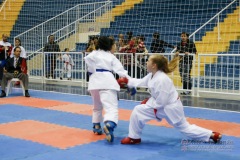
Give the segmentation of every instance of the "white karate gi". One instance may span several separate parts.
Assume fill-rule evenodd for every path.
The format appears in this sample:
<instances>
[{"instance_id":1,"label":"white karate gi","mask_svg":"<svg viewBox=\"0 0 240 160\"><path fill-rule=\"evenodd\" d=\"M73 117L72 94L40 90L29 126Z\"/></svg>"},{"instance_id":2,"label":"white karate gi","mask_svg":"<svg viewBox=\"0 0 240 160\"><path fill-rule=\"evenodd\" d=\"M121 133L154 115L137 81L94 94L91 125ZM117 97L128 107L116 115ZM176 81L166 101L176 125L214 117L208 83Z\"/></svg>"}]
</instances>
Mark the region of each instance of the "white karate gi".
<instances>
[{"instance_id":1,"label":"white karate gi","mask_svg":"<svg viewBox=\"0 0 240 160\"><path fill-rule=\"evenodd\" d=\"M189 138L197 140L208 141L213 131L203 128L199 127L195 125L190 125L186 120L183 109L183 106L173 83L171 79L162 71L157 71L152 78L152 73L150 73L142 79L130 78L128 84L129 87L145 86L149 89L151 96L146 104L137 105L134 109L131 115L129 129L129 137L135 139L139 139L141 135L143 127L144 127L145 123L157 117L160 119L165 118L169 124L173 125L178 130ZM157 109L157 114L154 113L154 109Z\"/></svg>"},{"instance_id":2,"label":"white karate gi","mask_svg":"<svg viewBox=\"0 0 240 160\"><path fill-rule=\"evenodd\" d=\"M27 59L27 54L25 50L22 46L19 46L21 49L20 57ZM10 57L12 57L10 58L14 57L14 50L16 47L16 46L12 49Z\"/></svg>"},{"instance_id":3,"label":"white karate gi","mask_svg":"<svg viewBox=\"0 0 240 160\"><path fill-rule=\"evenodd\" d=\"M65 62L63 64L63 68L62 72L61 77L64 77L64 74L67 73L67 78L71 78L72 65L73 66L74 66L74 62L70 55L66 54L65 53L62 57L62 61Z\"/></svg>"},{"instance_id":4,"label":"white karate gi","mask_svg":"<svg viewBox=\"0 0 240 160\"><path fill-rule=\"evenodd\" d=\"M90 92L93 99L94 106L93 111L92 122L94 123L98 123L102 121L103 119L103 122L107 121L111 121L116 123L117 125L118 121L118 102L117 91L120 91L120 87L112 73L112 71L116 73L121 77L129 77L126 70L124 70L124 68L119 60L110 52L106 52L102 50L98 50L92 52L87 56L84 58L88 68L88 72L92 73L91 74L89 80L88 89ZM106 110L105 111L104 120L102 117L102 109Z\"/></svg>"},{"instance_id":5,"label":"white karate gi","mask_svg":"<svg viewBox=\"0 0 240 160\"><path fill-rule=\"evenodd\" d=\"M3 47L3 46L6 47L11 47L11 44L8 42L0 41L0 46ZM5 58L7 58L7 51L5 49Z\"/></svg>"}]
</instances>

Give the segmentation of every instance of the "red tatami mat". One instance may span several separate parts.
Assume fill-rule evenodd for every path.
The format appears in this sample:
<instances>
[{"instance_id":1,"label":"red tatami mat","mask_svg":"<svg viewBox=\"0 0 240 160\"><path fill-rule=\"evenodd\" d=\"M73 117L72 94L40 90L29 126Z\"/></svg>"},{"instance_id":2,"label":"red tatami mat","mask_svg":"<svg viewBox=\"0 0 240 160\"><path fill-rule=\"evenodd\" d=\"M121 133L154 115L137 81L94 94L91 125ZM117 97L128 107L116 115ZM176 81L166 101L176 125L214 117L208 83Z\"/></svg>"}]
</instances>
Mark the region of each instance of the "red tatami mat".
<instances>
[{"instance_id":1,"label":"red tatami mat","mask_svg":"<svg viewBox=\"0 0 240 160\"><path fill-rule=\"evenodd\" d=\"M18 138L31 141L36 142L43 144L48 145L62 149L65 149L69 147L72 147L77 145L86 144L100 140L104 139L106 137L103 135L97 136L93 134L93 132L88 130L73 128L58 125L42 122L30 120L25 120L23 121L13 122L4 124L0 124L0 134L16 138Z\"/></svg>"}]
</instances>

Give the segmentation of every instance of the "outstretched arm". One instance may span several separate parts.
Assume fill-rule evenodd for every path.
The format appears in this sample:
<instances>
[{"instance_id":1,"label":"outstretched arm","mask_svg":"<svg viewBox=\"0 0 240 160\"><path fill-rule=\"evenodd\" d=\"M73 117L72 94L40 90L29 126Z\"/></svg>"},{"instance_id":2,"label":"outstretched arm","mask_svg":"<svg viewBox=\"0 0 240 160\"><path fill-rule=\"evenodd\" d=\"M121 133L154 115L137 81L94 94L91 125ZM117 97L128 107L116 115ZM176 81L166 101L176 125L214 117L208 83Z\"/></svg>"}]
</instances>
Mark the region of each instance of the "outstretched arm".
<instances>
[{"instance_id":1,"label":"outstretched arm","mask_svg":"<svg viewBox=\"0 0 240 160\"><path fill-rule=\"evenodd\" d=\"M113 72L117 73L120 77L123 77L130 78L130 75L129 77L128 73L124 68L121 62L115 57L113 60L112 64L113 68Z\"/></svg>"}]
</instances>

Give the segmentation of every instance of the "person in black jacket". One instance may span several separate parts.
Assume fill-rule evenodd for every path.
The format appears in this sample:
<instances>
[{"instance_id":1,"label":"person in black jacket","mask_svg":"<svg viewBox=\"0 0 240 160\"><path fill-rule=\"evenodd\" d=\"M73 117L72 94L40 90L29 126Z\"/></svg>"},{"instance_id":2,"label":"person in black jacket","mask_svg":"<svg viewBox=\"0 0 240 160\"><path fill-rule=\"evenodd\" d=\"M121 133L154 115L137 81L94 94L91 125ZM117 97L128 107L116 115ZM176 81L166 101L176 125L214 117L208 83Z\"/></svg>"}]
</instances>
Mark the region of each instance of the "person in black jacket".
<instances>
[{"instance_id":1,"label":"person in black jacket","mask_svg":"<svg viewBox=\"0 0 240 160\"><path fill-rule=\"evenodd\" d=\"M55 76L54 71L56 67L56 60L57 54L55 53L47 53L45 57L46 69L45 67L46 73L46 78L49 78L51 75L54 80L55 78ZM49 43L45 44L44 48L44 52L60 52L60 48L58 44L54 41L54 36L52 35L51 34L48 38L48 42Z\"/></svg>"},{"instance_id":2,"label":"person in black jacket","mask_svg":"<svg viewBox=\"0 0 240 160\"><path fill-rule=\"evenodd\" d=\"M3 76L1 84L2 90L2 94L1 92L0 98L5 97L6 97L5 89L7 84L8 80L10 80L13 78L17 78L21 80L25 89L25 97L30 97L30 95L28 91L28 85L29 81L28 74L24 73L27 67L25 59L21 57L20 58L21 48L19 47L15 47L14 50L14 57L10 58L7 60ZM25 61L25 63L22 62ZM26 66L24 66L25 64Z\"/></svg>"},{"instance_id":3,"label":"person in black jacket","mask_svg":"<svg viewBox=\"0 0 240 160\"><path fill-rule=\"evenodd\" d=\"M183 89L188 91L184 91L183 93L180 94L184 95L188 95L191 94L192 83L191 80L191 75L190 75L192 67L193 55L189 55L192 54L197 54L197 50L195 45L194 42L190 41L189 38L189 34L185 32L182 32L181 35L181 42L177 45L176 56L178 56L180 52L185 54L182 56L180 56L179 66L179 70L181 78L181 80L183 84Z\"/></svg>"},{"instance_id":4,"label":"person in black jacket","mask_svg":"<svg viewBox=\"0 0 240 160\"><path fill-rule=\"evenodd\" d=\"M153 34L153 38L150 49L151 51L151 53L165 53L165 51L164 47L175 48L173 45L169 44L168 43L164 41L159 39L160 36L158 32L156 32Z\"/></svg>"}]
</instances>

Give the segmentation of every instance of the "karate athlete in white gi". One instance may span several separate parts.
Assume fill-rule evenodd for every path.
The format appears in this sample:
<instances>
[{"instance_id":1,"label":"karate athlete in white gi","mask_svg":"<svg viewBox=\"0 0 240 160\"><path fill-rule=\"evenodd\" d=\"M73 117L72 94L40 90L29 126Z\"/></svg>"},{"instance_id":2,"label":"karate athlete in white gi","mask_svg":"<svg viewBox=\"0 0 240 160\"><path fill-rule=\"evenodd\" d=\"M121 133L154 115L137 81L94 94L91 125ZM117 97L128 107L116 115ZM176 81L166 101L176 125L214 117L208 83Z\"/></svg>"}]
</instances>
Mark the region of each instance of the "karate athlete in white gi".
<instances>
[{"instance_id":1,"label":"karate athlete in white gi","mask_svg":"<svg viewBox=\"0 0 240 160\"><path fill-rule=\"evenodd\" d=\"M117 73L121 77L125 77L129 78L127 72L124 68L121 63L113 54L116 49L115 45L114 40L107 37L100 37L98 41L98 50L92 52L87 56L84 59L87 65L88 71L90 74L88 87L88 91L90 91L93 100L93 104L94 104L92 117L93 127L93 132L98 135L102 134L102 131L100 123L103 121L104 125L103 129L106 135L106 140L113 143L114 137L113 132L118 122L118 101L117 92L120 91L120 87L111 71ZM103 118L102 111L104 108L105 114Z\"/></svg>"},{"instance_id":2,"label":"karate athlete in white gi","mask_svg":"<svg viewBox=\"0 0 240 160\"><path fill-rule=\"evenodd\" d=\"M62 77L63 79L65 73L67 73L67 76L68 80L71 80L71 74L73 65L74 67L74 62L71 56L72 55L70 55L67 53L65 53L62 57L62 61L64 62L63 64L63 68L60 79L62 80Z\"/></svg>"},{"instance_id":3,"label":"karate athlete in white gi","mask_svg":"<svg viewBox=\"0 0 240 160\"><path fill-rule=\"evenodd\" d=\"M194 125L189 124L186 119L184 114L183 107L177 92L172 81L168 76L167 73L171 73L176 67L178 62L178 58L174 58L168 65L168 60L164 56L160 55L151 55L147 63L147 69L149 74L142 79L129 78L127 86L132 87L145 86L149 89L151 96L145 104L137 105L134 109L132 113L130 118L129 131L128 137L121 140L121 144L137 144L141 142L141 134L144 127L145 123L153 119L157 119L161 121L162 118L165 118L169 124L173 126L189 138L196 140L200 140L205 142L212 138L215 143L221 139L221 134L217 132L213 132L210 130Z\"/></svg>"}]
</instances>

